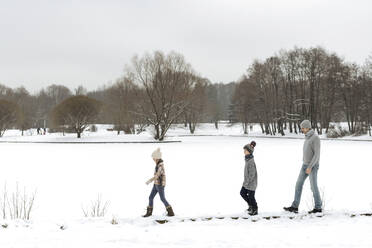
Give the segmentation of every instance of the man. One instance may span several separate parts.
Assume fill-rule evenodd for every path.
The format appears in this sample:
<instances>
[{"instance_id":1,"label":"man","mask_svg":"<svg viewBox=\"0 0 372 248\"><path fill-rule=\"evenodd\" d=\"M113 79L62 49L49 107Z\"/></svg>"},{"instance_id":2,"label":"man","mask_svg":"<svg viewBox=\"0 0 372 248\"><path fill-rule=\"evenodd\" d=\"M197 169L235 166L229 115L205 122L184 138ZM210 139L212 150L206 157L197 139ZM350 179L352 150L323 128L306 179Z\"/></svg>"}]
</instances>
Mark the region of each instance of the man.
<instances>
[{"instance_id":1,"label":"man","mask_svg":"<svg viewBox=\"0 0 372 248\"><path fill-rule=\"evenodd\" d=\"M290 207L284 207L284 210L289 212L298 213L298 208L300 203L303 186L305 181L308 176L310 177L310 183L313 194L315 205L314 209L311 211L309 211L309 214L318 213L322 212L322 203L317 183L317 175L319 167L320 151L320 140L317 134L311 128L311 122L308 120L304 120L300 125L302 131L305 135L305 140L303 148L303 164L298 177L295 190L295 195L293 203Z\"/></svg>"}]
</instances>

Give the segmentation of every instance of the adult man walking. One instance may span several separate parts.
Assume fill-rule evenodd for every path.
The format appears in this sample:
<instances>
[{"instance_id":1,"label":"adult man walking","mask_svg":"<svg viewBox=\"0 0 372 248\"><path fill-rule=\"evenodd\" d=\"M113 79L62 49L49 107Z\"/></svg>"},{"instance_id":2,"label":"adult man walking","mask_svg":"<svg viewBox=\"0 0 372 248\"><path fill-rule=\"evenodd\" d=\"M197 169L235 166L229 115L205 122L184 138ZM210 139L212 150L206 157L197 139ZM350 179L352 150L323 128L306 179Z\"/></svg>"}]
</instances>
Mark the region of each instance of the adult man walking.
<instances>
[{"instance_id":1,"label":"adult man walking","mask_svg":"<svg viewBox=\"0 0 372 248\"><path fill-rule=\"evenodd\" d=\"M311 191L312 189L315 205L313 210L309 212L309 214L322 212L322 203L317 183L317 175L319 167L320 151L320 140L317 134L311 128L311 122L308 120L304 120L300 125L302 131L305 135L305 139L303 149L303 164L298 177L295 189L295 195L293 203L290 207L284 207L284 210L291 212L298 213L298 208L300 203L303 185L308 175L310 179Z\"/></svg>"}]
</instances>

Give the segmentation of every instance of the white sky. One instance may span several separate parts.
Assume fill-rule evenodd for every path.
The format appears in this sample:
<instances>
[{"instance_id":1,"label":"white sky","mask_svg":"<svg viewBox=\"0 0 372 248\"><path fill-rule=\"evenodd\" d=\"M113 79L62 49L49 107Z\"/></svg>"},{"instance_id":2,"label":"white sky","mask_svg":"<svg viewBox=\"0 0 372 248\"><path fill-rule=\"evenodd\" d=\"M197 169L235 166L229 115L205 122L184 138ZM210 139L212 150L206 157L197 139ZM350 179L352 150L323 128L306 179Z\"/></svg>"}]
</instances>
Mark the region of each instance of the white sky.
<instances>
[{"instance_id":1,"label":"white sky","mask_svg":"<svg viewBox=\"0 0 372 248\"><path fill-rule=\"evenodd\" d=\"M195 70L213 82L228 82L236 80L243 74L254 58L265 59L281 49L290 49L296 46L307 47L320 45L331 51L336 52L350 62L363 63L372 51L372 1L366 0L259 0L255 1L243 0L127 0L0 0L0 83L13 87L23 85L32 92L53 83L63 84L73 89L81 84L90 89L94 89L116 79L122 75L124 67L135 53L141 55L147 51L161 50L168 52L172 50L182 53Z\"/></svg>"}]
</instances>

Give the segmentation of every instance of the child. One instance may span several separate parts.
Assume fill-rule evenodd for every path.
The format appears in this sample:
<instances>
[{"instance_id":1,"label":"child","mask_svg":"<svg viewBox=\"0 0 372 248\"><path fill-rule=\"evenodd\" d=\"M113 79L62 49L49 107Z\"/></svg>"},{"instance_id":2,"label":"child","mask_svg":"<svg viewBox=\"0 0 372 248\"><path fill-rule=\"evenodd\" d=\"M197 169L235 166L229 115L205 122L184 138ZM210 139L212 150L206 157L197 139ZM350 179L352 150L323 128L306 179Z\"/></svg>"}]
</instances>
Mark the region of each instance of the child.
<instances>
[{"instance_id":1,"label":"child","mask_svg":"<svg viewBox=\"0 0 372 248\"><path fill-rule=\"evenodd\" d=\"M249 144L248 144L243 147L245 156L245 160L244 179L243 186L241 189L240 194L244 200L248 203L248 214L252 216L258 214L258 208L257 203L255 197L255 191L257 187L257 173L256 166L253 155L254 149L256 145L256 141L253 141Z\"/></svg>"},{"instance_id":2,"label":"child","mask_svg":"<svg viewBox=\"0 0 372 248\"><path fill-rule=\"evenodd\" d=\"M159 193L161 201L162 201L166 208L167 212L167 216L174 216L174 213L172 208L167 201L165 197L164 189L166 184L166 179L163 160L162 159L162 155L159 147L157 150L156 150L152 153L152 157L156 165L155 170L154 177L153 177L146 182L147 185L154 181L154 184L151 193L149 197L149 205L148 205L146 214L142 217L148 217L152 215L153 207L153 200L157 193Z\"/></svg>"}]
</instances>

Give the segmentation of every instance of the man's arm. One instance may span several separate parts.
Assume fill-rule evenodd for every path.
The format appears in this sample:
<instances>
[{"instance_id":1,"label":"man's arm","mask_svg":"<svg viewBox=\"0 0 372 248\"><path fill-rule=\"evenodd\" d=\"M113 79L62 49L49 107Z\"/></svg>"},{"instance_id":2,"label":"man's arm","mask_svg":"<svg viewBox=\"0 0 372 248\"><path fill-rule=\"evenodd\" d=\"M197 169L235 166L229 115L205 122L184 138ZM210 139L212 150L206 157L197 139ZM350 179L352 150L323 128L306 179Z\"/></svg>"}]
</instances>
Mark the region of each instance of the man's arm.
<instances>
[{"instance_id":1,"label":"man's arm","mask_svg":"<svg viewBox=\"0 0 372 248\"><path fill-rule=\"evenodd\" d=\"M320 139L318 136L314 139L313 144L313 148L314 154L312 159L310 163L308 168L312 169L315 165L319 163L320 155Z\"/></svg>"}]
</instances>

